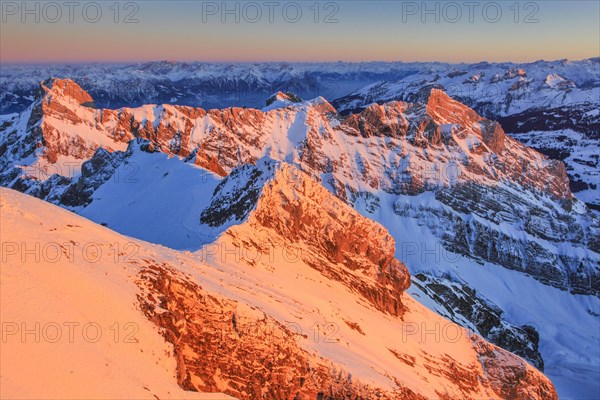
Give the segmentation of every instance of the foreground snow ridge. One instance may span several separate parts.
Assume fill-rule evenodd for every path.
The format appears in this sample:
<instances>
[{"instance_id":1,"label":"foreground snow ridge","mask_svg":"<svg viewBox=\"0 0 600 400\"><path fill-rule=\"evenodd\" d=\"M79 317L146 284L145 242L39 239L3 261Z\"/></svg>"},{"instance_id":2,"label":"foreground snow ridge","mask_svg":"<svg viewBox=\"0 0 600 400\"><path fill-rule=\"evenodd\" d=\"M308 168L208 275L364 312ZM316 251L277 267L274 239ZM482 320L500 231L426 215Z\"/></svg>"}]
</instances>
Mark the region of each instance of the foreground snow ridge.
<instances>
[{"instance_id":1,"label":"foreground snow ridge","mask_svg":"<svg viewBox=\"0 0 600 400\"><path fill-rule=\"evenodd\" d=\"M368 284L364 268L383 257L402 273L407 274L405 267L385 254L393 254L393 244L384 244L381 257L371 245L386 239L384 229L362 217L302 173L296 172L294 181L282 181L278 174L292 167L265 163L279 171L269 179L256 206L242 222L227 230L215 243L216 248L239 249L242 243L260 252L268 242L275 247L286 240L283 235L295 231L295 242L302 254L294 258L275 252L274 256L237 260L213 252L182 253L128 238L52 205L11 190L0 189L3 244L2 301L3 350L2 355L2 398L227 398L194 392L223 392L241 399L266 398L337 398L348 393L358 398L504 398L557 399L552 384L544 375L519 358L482 340L421 306L387 279L372 284L395 293L402 301L401 317L373 302L372 291L364 292L356 285L363 280ZM311 223L280 225L300 211L320 216L316 226L333 235L331 245L342 245L338 234L354 223L378 233L371 244L358 242L353 237L332 253L324 253L326 244L307 236ZM307 203L298 199L310 192L322 196L319 202ZM420 329L433 333L442 328L434 338L421 336ZM39 334L23 333L22 329L34 330L39 323ZM73 328L73 338L66 334L69 322ZM282 195L292 202L287 205L279 199ZM57 327L63 327L64 335L56 335Z\"/></svg>"}]
</instances>

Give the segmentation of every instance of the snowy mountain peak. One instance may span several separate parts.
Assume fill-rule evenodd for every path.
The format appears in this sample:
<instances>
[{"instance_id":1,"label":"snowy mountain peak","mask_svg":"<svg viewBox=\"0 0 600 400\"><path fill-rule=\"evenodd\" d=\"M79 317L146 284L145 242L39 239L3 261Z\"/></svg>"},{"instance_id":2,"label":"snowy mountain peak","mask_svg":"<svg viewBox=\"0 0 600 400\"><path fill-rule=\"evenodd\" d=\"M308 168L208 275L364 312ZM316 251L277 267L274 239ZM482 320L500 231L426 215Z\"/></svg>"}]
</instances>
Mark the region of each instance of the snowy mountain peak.
<instances>
[{"instance_id":1,"label":"snowy mountain peak","mask_svg":"<svg viewBox=\"0 0 600 400\"><path fill-rule=\"evenodd\" d=\"M280 91L270 96L266 101L266 109L272 109L276 108L285 107L297 103L301 103L303 100L296 95L290 92L285 93Z\"/></svg>"},{"instance_id":2,"label":"snowy mountain peak","mask_svg":"<svg viewBox=\"0 0 600 400\"><path fill-rule=\"evenodd\" d=\"M319 96L311 100L306 101L303 103L317 111L322 115L326 117L336 115L337 111L331 103L327 101L323 96Z\"/></svg>"},{"instance_id":3,"label":"snowy mountain peak","mask_svg":"<svg viewBox=\"0 0 600 400\"><path fill-rule=\"evenodd\" d=\"M569 79L566 79L560 75L556 73L552 73L547 75L545 82L550 88L560 89L564 90L576 88L577 86L575 82Z\"/></svg>"},{"instance_id":4,"label":"snowy mountain peak","mask_svg":"<svg viewBox=\"0 0 600 400\"><path fill-rule=\"evenodd\" d=\"M480 118L476 112L467 106L455 100L451 97L443 90L435 87L428 88L429 93L427 96L425 103L428 114L433 117L437 117L438 121L444 123L463 123Z\"/></svg>"},{"instance_id":5,"label":"snowy mountain peak","mask_svg":"<svg viewBox=\"0 0 600 400\"><path fill-rule=\"evenodd\" d=\"M489 149L497 154L501 154L504 148L505 134L499 123L489 120L478 115L474 110L463 104L453 99L443 90L432 88L426 104L427 112L438 124L462 126L472 130L477 133Z\"/></svg>"},{"instance_id":6,"label":"snowy mountain peak","mask_svg":"<svg viewBox=\"0 0 600 400\"><path fill-rule=\"evenodd\" d=\"M41 82L36 97L38 99L44 98L46 102L64 100L76 103L76 104L90 107L94 107L94 100L87 92L71 79L51 78Z\"/></svg>"}]
</instances>

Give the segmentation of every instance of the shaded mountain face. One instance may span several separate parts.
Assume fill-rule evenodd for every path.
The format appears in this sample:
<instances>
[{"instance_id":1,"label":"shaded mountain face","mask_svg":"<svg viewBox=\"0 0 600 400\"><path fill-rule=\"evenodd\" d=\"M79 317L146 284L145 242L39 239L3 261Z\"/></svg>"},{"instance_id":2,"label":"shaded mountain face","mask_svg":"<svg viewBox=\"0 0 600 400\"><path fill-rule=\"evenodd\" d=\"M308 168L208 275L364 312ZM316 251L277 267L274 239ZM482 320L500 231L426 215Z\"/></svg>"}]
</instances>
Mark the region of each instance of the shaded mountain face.
<instances>
[{"instance_id":1,"label":"shaded mountain face","mask_svg":"<svg viewBox=\"0 0 600 400\"><path fill-rule=\"evenodd\" d=\"M397 101L369 107L358 113L343 117L323 98L297 103L271 104L262 110L235 108L212 110L168 105L112 110L91 108L85 92L71 81L55 80L43 83L42 94L30 108L1 129L2 184L54 202L126 234L179 249L197 250L221 237L237 243L260 243L276 233L291 243L301 243L311 249L301 261L312 270L349 288L376 309L396 317L405 315L405 305L397 295L408 287L408 279L393 256L405 262L411 270L454 289L452 295L428 285L409 289L435 310L531 361L535 366L557 368L557 354L569 354L594 371L594 355L585 350L595 338L580 339L578 335L594 325L599 288L598 219L572 195L563 163L551 160L504 134L502 127L436 89L421 92L419 103ZM577 319L561 333L571 340L557 340L551 328L557 322L550 306L543 310L524 299L521 314L513 314L514 303L499 305L493 294L500 291L492 282L507 280L504 288L527 281L528 297L573 300L570 317ZM293 190L281 188L268 169L280 170L265 158L296 166L303 176L290 178ZM379 221L391 234L384 234L350 212L344 203L368 218ZM434 305L449 301L455 295L453 312L443 312ZM360 239L371 235L387 238L375 246ZM426 257L430 249L423 246L433 246L435 255L444 255L442 262ZM489 318L472 311L474 304L481 304L481 314L502 311ZM249 228L236 236L234 225L243 221ZM475 269L491 271L482 281ZM309 225L313 230L300 229L309 221L328 221ZM64 87L72 88L70 96L63 96ZM326 262L342 266L324 269ZM260 197L268 191L270 201ZM257 234L264 227L270 234ZM340 221L330 223L332 215Z\"/></svg>"},{"instance_id":2,"label":"shaded mountain face","mask_svg":"<svg viewBox=\"0 0 600 400\"><path fill-rule=\"evenodd\" d=\"M392 257L393 242L383 227L361 216L294 167L266 160L253 168L268 176L251 211L210 245L225 251L185 253L127 238L69 212L20 193L2 188L2 233L18 243L72 243L71 257L27 259L12 248L3 267L12 277L2 280L2 294L11 293L10 302L4 303L2 317L33 323L42 317L36 310L55 321L78 321L83 317L100 323L126 317L137 328L130 343L69 342L61 347L62 355L52 360L50 349L48 364L39 364L35 358L22 357L30 343L21 341L2 357L5 362L18 362L22 369L11 369L1 378L11 383L22 381L21 372L41 373L62 386L29 384L30 394L75 392L80 398L93 395L103 388L103 373L97 383L84 385L69 377L69 369L91 373L107 369L105 363L120 354L120 391L142 398L159 395L195 398L192 394L179 391L173 384L192 392L222 392L240 399L268 398L340 398L425 399L439 396L448 399L509 398L557 399L553 385L544 375L518 357L441 318L403 293L409 279L406 267ZM273 223L274 212L278 221L293 221L299 211L279 201L283 195L301 199L311 190L322 194L321 201L301 205L319 216L296 227L298 240L293 242L302 256L288 259L281 252L272 257L255 257L269 245L289 244L288 231ZM325 248L306 236L320 229L337 233L339 224L358 223L372 236L349 238L333 235ZM99 299L113 307L101 307L99 301L81 302L78 293L83 285L89 294L110 287ZM401 316L373 299L384 300L388 294L402 302ZM448 333L429 340L408 327L432 330L442 325ZM94 243L98 250L93 259L81 255L83 243ZM66 291L60 307L52 309L56 290ZM88 355L92 347L95 353L83 368L81 353ZM15 300L27 294L28 312ZM3 386L3 393L14 394L19 386ZM117 247L126 253L116 255L104 250ZM296 178L290 182L281 175L291 171ZM230 257L243 252L253 250L253 256ZM54 279L57 271L64 272L65 279ZM313 335L310 326L324 328ZM62 368L45 368L60 362Z\"/></svg>"}]
</instances>

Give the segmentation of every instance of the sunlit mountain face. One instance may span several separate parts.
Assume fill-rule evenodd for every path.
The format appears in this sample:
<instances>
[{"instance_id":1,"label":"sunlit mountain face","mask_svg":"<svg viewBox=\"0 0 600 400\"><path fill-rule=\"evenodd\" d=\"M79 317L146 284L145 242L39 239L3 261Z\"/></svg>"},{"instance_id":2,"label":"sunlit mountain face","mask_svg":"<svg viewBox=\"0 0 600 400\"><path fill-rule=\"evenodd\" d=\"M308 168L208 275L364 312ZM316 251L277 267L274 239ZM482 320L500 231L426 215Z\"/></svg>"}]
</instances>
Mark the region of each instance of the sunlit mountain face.
<instances>
[{"instance_id":1,"label":"sunlit mountain face","mask_svg":"<svg viewBox=\"0 0 600 400\"><path fill-rule=\"evenodd\" d=\"M1 304L0 397L10 399L453 399L600 399L600 198L599 193L600 65L596 3L493 3L337 2L298 3L172 2L136 3L2 3L0 94L0 300Z\"/></svg>"}]
</instances>

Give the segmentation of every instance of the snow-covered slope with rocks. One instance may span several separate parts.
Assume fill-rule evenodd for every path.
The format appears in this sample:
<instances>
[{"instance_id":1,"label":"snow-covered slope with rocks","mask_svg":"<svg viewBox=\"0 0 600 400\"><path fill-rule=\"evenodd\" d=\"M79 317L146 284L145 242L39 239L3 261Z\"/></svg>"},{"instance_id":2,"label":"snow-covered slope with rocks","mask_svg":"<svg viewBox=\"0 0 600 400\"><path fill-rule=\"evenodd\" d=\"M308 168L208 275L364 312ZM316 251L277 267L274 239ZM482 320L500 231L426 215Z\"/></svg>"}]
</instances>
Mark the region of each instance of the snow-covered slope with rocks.
<instances>
[{"instance_id":1,"label":"snow-covered slope with rocks","mask_svg":"<svg viewBox=\"0 0 600 400\"><path fill-rule=\"evenodd\" d=\"M600 208L598 162L595 148L599 147L600 117L598 111L600 100L600 62L598 58L577 61L562 60L527 63L483 63L467 64L382 62L358 63L261 63L251 64L183 63L167 61L132 64L45 65L4 65L0 74L0 115L26 110L34 98L39 82L50 76L70 77L84 87L94 98L99 106L112 108L153 103L200 106L204 108L221 108L234 106L261 107L266 97L279 90L295 93L305 98L323 97L336 100L333 104L342 113L362 109L373 102L416 99L420 90L429 86L441 87L454 98L473 108L483 116L500 121L508 134L548 156L565 162L573 190L579 198L596 209Z\"/></svg>"},{"instance_id":2,"label":"snow-covered slope with rocks","mask_svg":"<svg viewBox=\"0 0 600 400\"><path fill-rule=\"evenodd\" d=\"M593 334L598 324L598 286L599 266L597 218L572 195L564 166L530 149L503 133L502 127L435 89L422 94L417 103L394 102L370 106L360 112L343 117L323 98L300 102L280 92L264 110L235 108L213 110L169 105L109 110L90 107L88 95L71 80L46 81L34 105L1 129L2 184L62 205L121 232L178 249L199 250L242 219L260 191L249 186L252 168L237 190L221 180L242 165L255 164L265 157L294 164L367 217L382 222L397 242L395 254L414 273L419 272L419 284L408 289L431 308L531 361L559 382L559 393L567 397L599 391L592 377L598 372L598 337ZM47 175L60 158L69 156L81 171L70 176ZM246 193L245 201L220 207L212 198L227 190ZM219 209L240 211L232 219L210 214ZM483 317L472 309L474 303L485 313L496 313L493 317ZM454 293L443 293L434 282L441 282ZM451 312L440 306L454 300ZM45 168L45 176L30 173ZM568 313L557 313L564 306Z\"/></svg>"},{"instance_id":3,"label":"snow-covered slope with rocks","mask_svg":"<svg viewBox=\"0 0 600 400\"><path fill-rule=\"evenodd\" d=\"M3 346L2 397L63 398L227 398L221 395L201 395L195 391L222 391L241 399L339 396L419 399L442 397L447 399L508 398L557 399L553 386L544 375L520 359L426 309L403 292L408 283L408 270L394 258L394 243L383 227L361 216L302 173L295 171L296 180L283 179L293 167L266 161L255 167L268 177L252 211L211 245L221 251L183 253L124 237L69 212L14 191L1 188L2 236L9 236L16 247L3 250L4 263L2 271L3 327L18 321L17 327L92 321L107 335L95 342L86 332L77 341L63 340L57 345L45 327L38 342L10 334L11 346ZM57 255L22 253L24 245L61 246ZM299 225L283 223L296 217L297 206L319 217ZM437 329L441 331L435 341L418 334L418 329ZM283 244L297 246L294 258L278 252ZM319 244L319 228L332 234L326 248ZM365 238L347 229L356 224L372 234ZM294 204L280 203L280 196L294 196ZM313 191L321 194L322 203L311 202ZM290 242L285 237L292 228L298 235ZM255 256L271 249L276 249L272 256ZM106 333L122 323L124 331ZM93 254L83 249L94 246ZM254 251L250 258L243 250Z\"/></svg>"},{"instance_id":4,"label":"snow-covered slope with rocks","mask_svg":"<svg viewBox=\"0 0 600 400\"><path fill-rule=\"evenodd\" d=\"M600 180L598 152L600 133L600 58L578 61L561 61L549 62L543 61L520 65L508 63L482 63L471 65L460 65L449 68L443 65L433 66L418 73L396 81L383 81L372 84L334 101L334 105L342 114L361 110L374 103L382 103L394 100L419 101L425 91L432 87L443 89L452 97L471 107L486 117L498 120L509 135L554 159L564 161L571 181L571 188L582 200L598 209L600 202L598 186Z\"/></svg>"}]
</instances>

